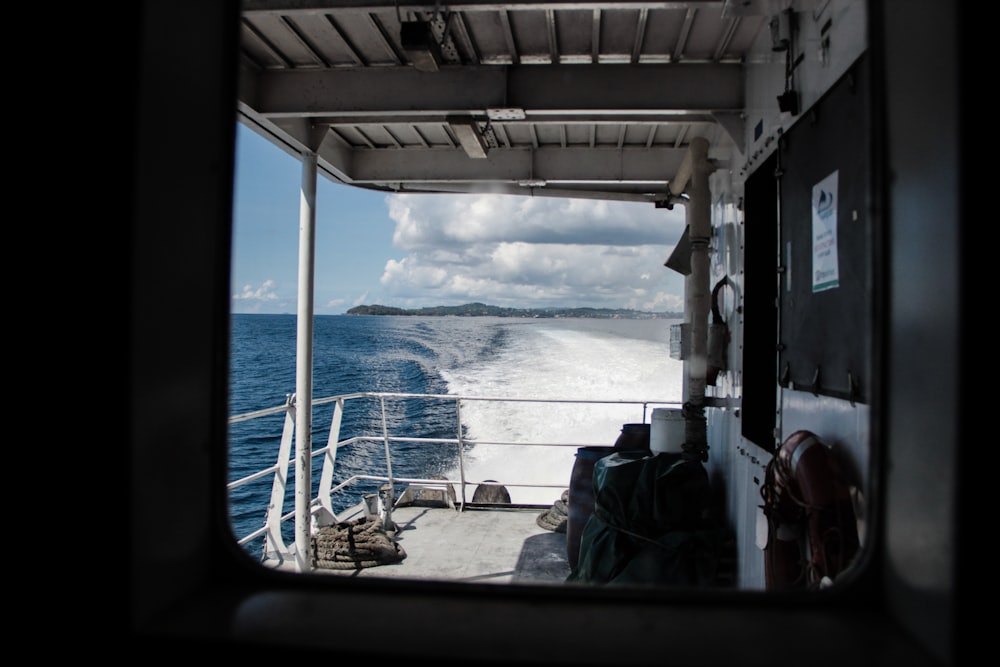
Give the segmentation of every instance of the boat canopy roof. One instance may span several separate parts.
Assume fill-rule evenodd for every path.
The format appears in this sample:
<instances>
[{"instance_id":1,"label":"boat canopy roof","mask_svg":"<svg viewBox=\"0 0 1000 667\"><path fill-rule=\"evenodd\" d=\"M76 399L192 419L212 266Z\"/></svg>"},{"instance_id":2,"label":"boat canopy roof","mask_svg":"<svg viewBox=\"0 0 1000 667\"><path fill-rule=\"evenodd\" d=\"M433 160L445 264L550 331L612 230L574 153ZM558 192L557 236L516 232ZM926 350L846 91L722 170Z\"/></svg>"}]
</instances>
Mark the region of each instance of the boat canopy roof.
<instances>
[{"instance_id":1,"label":"boat canopy roof","mask_svg":"<svg viewBox=\"0 0 1000 667\"><path fill-rule=\"evenodd\" d=\"M242 10L239 103L240 120L296 156L315 151L319 174L334 181L393 192L487 192L644 201L669 206L680 193L670 191L691 140L703 137L717 167L731 163L743 145L744 67L754 43L781 4L762 0L662 2L559 1L498 3L482 0L453 3L401 0L244 0Z\"/></svg>"}]
</instances>

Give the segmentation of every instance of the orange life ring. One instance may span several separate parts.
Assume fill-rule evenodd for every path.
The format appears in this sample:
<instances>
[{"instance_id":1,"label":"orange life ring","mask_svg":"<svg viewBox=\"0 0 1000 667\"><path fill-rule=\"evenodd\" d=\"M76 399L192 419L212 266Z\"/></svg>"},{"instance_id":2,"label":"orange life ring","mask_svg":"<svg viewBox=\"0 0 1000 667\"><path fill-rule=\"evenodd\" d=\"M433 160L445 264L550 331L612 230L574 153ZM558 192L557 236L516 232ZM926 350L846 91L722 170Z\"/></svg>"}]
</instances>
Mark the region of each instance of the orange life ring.
<instances>
[{"instance_id":1,"label":"orange life ring","mask_svg":"<svg viewBox=\"0 0 1000 667\"><path fill-rule=\"evenodd\" d=\"M812 432L801 429L787 438L767 466L764 485L760 488L764 503L762 508L768 520L768 542L764 549L766 589L771 590L794 590L820 587L824 579L831 581L847 567L860 548L857 523L849 488L830 449Z\"/></svg>"}]
</instances>

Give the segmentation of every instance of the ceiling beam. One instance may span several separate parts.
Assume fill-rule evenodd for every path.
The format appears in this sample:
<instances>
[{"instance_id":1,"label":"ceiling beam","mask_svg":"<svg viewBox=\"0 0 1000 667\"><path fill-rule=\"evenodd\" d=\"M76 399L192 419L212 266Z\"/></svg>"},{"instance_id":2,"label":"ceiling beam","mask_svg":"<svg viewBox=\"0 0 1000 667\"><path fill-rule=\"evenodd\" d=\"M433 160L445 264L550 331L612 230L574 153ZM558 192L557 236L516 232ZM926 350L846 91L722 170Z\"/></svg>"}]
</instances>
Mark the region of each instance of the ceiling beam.
<instances>
[{"instance_id":1,"label":"ceiling beam","mask_svg":"<svg viewBox=\"0 0 1000 667\"><path fill-rule=\"evenodd\" d=\"M445 183L435 182L429 183L412 181L404 183L359 184L358 187L368 187L399 192L468 193L520 195L524 196L587 199L591 200L643 202L652 204L661 201L670 201L672 196L664 183L652 185L607 183L576 185L544 186L540 187L519 184L475 182L471 183Z\"/></svg>"},{"instance_id":2,"label":"ceiling beam","mask_svg":"<svg viewBox=\"0 0 1000 667\"><path fill-rule=\"evenodd\" d=\"M348 155L327 143L319 152L319 158L355 183L456 182L506 182L510 183L548 181L564 183L607 181L611 183L665 183L671 178L683 159L687 148L591 148L587 147L519 149L490 152L486 158L472 160L463 152L441 149L413 149L390 151L357 150Z\"/></svg>"},{"instance_id":3,"label":"ceiling beam","mask_svg":"<svg viewBox=\"0 0 1000 667\"><path fill-rule=\"evenodd\" d=\"M643 113L682 112L691 113L740 112L744 106L741 64L679 63L604 66L583 64L570 67L540 65L445 68L438 72L422 72L409 68L383 68L316 70L263 71L256 75L252 84L241 89L241 100L263 117L367 115L380 116L390 113L399 116L416 117L450 112L479 113L488 108L521 108L528 114L593 114L597 111Z\"/></svg>"},{"instance_id":4,"label":"ceiling beam","mask_svg":"<svg viewBox=\"0 0 1000 667\"><path fill-rule=\"evenodd\" d=\"M644 113L614 112L597 110L587 114L580 113L564 114L550 113L534 115L530 118L492 121L493 126L510 128L520 126L566 125L611 125L626 124L640 126L671 124L714 123L726 113L696 114L673 112ZM455 117L452 113L441 112L436 114L427 113L416 116L409 114L383 114L376 117L356 114L323 116L313 116L309 119L312 124L335 127L374 124L386 126L399 125L422 126L446 124ZM277 123L284 119L279 116L271 116Z\"/></svg>"},{"instance_id":5,"label":"ceiling beam","mask_svg":"<svg viewBox=\"0 0 1000 667\"><path fill-rule=\"evenodd\" d=\"M451 11L469 12L506 10L510 11L529 10L590 10L594 8L607 9L685 9L691 7L721 7L724 0L688 0L684 1L644 0L526 0L511 2L499 2L495 0L463 0L445 3L432 0L243 0L241 10L243 14L255 15L282 14L319 14L333 11L346 12L352 11L365 12L389 9L394 10L431 12L438 11L444 6Z\"/></svg>"}]
</instances>

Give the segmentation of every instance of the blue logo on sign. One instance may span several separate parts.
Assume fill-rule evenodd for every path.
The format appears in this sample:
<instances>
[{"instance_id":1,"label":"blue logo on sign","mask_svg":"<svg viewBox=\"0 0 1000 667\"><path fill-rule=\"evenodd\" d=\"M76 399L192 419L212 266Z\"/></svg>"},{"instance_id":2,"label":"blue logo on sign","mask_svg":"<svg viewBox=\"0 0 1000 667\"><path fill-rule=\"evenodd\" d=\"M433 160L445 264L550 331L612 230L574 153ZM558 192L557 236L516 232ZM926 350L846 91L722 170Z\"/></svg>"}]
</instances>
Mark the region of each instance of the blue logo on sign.
<instances>
[{"instance_id":1,"label":"blue logo on sign","mask_svg":"<svg viewBox=\"0 0 1000 667\"><path fill-rule=\"evenodd\" d=\"M817 205L817 212L822 213L829 210L834 205L834 197L832 192L828 191L821 191L820 194Z\"/></svg>"}]
</instances>

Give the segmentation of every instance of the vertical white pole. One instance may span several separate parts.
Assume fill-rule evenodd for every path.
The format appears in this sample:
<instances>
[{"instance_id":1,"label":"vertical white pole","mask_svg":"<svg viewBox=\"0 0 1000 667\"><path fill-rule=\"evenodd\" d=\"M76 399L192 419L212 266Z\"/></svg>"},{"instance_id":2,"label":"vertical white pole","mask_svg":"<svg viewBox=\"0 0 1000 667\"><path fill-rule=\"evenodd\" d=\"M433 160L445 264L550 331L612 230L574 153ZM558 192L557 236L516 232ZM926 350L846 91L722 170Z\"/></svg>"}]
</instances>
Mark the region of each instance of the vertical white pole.
<instances>
[{"instance_id":1,"label":"vertical white pole","mask_svg":"<svg viewBox=\"0 0 1000 667\"><path fill-rule=\"evenodd\" d=\"M708 318L710 307L710 284L708 248L711 237L710 205L707 184L708 179L706 170L700 167L706 162L707 142L700 138L692 141L689 149L692 155L692 174L688 186L689 200L686 207L686 212L691 248L691 260L690 291L688 295L690 310L691 356L690 371L690 399L701 403L704 397L706 379Z\"/></svg>"},{"instance_id":2,"label":"vertical white pole","mask_svg":"<svg viewBox=\"0 0 1000 667\"><path fill-rule=\"evenodd\" d=\"M311 449L313 342L315 227L317 156L315 151L307 151L302 154L299 238L298 294L296 358L296 447L295 522L296 566L301 573L312 570L311 557Z\"/></svg>"},{"instance_id":3,"label":"vertical white pole","mask_svg":"<svg viewBox=\"0 0 1000 667\"><path fill-rule=\"evenodd\" d=\"M711 198L709 178L714 168L708 157L708 141L700 136L691 140L687 153L669 185L671 193L675 196L687 191L688 199L684 207L690 245L690 273L685 278L685 320L690 340L690 349L683 366L685 377L682 394L685 410L685 452L700 457L707 451L707 424L704 418L705 389L707 381L707 356L708 320L711 305L709 245L712 233L711 220Z\"/></svg>"},{"instance_id":4,"label":"vertical white pole","mask_svg":"<svg viewBox=\"0 0 1000 667\"><path fill-rule=\"evenodd\" d=\"M705 451L707 442L706 423L701 414L704 408L707 367L707 345L709 318L711 303L709 245L712 233L709 177L714 168L708 159L708 141L700 137L692 140L689 147L691 170L687 190L690 197L685 208L691 246L691 272L687 285L691 345L688 380L688 391L684 399L693 409L686 421L685 436L685 450Z\"/></svg>"}]
</instances>

